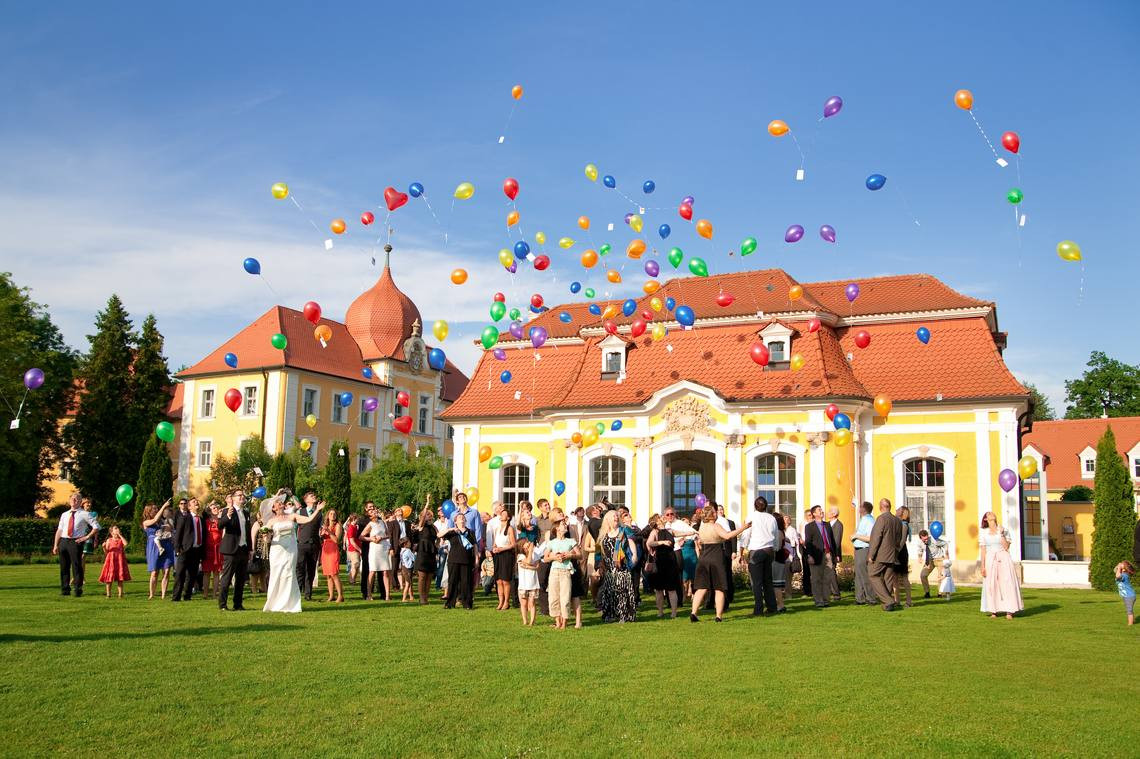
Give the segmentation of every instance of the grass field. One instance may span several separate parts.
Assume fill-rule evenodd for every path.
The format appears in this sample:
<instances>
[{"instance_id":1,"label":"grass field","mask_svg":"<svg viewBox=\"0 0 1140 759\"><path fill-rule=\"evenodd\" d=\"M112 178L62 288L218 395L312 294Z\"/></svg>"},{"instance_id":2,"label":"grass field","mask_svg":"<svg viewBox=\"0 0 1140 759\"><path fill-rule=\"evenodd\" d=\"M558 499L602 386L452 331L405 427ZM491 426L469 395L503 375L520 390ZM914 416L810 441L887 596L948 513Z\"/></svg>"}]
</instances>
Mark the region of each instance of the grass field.
<instances>
[{"instance_id":1,"label":"grass field","mask_svg":"<svg viewBox=\"0 0 1140 759\"><path fill-rule=\"evenodd\" d=\"M130 582L126 600L106 599L97 583L82 598L60 597L55 566L0 567L0 756L534 756L889 755L1026 755L1137 756L1136 702L1140 695L1137 630L1127 629L1117 596L1089 591L1027 590L1025 615L1011 622L978 613L978 591L967 589L948 602L918 600L915 608L892 614L844 603L821 612L810 608L810 599L790 603L793 613L764 620L749 617L751 599L740 597L724 623L659 620L645 604L635 625L603 625L591 609L584 630L523 629L515 611L496 613L493 600L478 596L475 612L360 602L355 591L343 607L313 601L300 616L218 612L213 602L147 602L144 581ZM143 566L131 566L135 578L146 577Z\"/></svg>"}]
</instances>

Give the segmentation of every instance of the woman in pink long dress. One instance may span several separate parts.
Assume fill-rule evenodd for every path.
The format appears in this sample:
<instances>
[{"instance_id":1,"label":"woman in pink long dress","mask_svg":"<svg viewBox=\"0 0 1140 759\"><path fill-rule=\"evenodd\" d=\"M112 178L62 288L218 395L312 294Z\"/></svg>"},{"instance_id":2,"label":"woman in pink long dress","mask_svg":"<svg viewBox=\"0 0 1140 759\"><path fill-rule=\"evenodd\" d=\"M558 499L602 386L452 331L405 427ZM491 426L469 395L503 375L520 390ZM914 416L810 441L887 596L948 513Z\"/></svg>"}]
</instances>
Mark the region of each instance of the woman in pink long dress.
<instances>
[{"instance_id":1,"label":"woman in pink long dress","mask_svg":"<svg viewBox=\"0 0 1140 759\"><path fill-rule=\"evenodd\" d=\"M996 516L993 512L987 512L982 519L980 539L980 558L983 580L981 606L981 611L994 618L1000 613L1004 613L1007 619L1013 619L1013 614L1024 609L1015 567L1009 551L1010 543L1008 532L999 525Z\"/></svg>"}]
</instances>

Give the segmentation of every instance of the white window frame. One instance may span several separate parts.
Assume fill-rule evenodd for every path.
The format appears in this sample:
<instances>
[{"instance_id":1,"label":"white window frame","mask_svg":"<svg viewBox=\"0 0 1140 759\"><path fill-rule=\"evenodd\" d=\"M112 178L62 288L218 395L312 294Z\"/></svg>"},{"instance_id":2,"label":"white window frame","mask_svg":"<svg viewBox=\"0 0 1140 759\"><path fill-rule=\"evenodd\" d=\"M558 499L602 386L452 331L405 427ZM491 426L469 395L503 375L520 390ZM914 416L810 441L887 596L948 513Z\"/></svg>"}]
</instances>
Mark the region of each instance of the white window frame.
<instances>
[{"instance_id":1,"label":"white window frame","mask_svg":"<svg viewBox=\"0 0 1140 759\"><path fill-rule=\"evenodd\" d=\"M499 500L504 501L503 495L504 479L504 469L508 466L516 464L523 464L529 468L531 479L531 485L528 500L535 501L534 497L538 483L538 463L535 458L526 454L509 451L500 454L504 461L504 465L493 473L491 501Z\"/></svg>"},{"instance_id":2,"label":"white window frame","mask_svg":"<svg viewBox=\"0 0 1140 759\"><path fill-rule=\"evenodd\" d=\"M521 461L503 465L500 470L499 477L500 484L498 500L502 501L504 508L508 508L513 517L517 512L517 504L524 499L533 502L535 471L533 467ZM512 471L525 469L527 474L527 484L525 488L521 488L516 485L508 488L506 484L506 477L508 470Z\"/></svg>"},{"instance_id":3,"label":"white window frame","mask_svg":"<svg viewBox=\"0 0 1140 759\"><path fill-rule=\"evenodd\" d=\"M626 375L626 365L628 346L624 340L616 335L609 335L597 344L601 352L601 374L608 378L624 379ZM619 365L616 372L608 368L608 359L610 355L617 355L619 359Z\"/></svg>"},{"instance_id":4,"label":"white window frame","mask_svg":"<svg viewBox=\"0 0 1140 759\"><path fill-rule=\"evenodd\" d=\"M212 466L213 451L212 438L198 438L195 450L195 469L210 469ZM208 461L204 464L202 463L202 444L205 443L209 445L209 450L207 453Z\"/></svg>"},{"instance_id":5,"label":"white window frame","mask_svg":"<svg viewBox=\"0 0 1140 759\"><path fill-rule=\"evenodd\" d=\"M758 333L770 355L770 367L774 365L779 369L789 364L793 350L792 329L782 324L773 322ZM772 347L773 343L783 343L782 357L778 358L772 354Z\"/></svg>"},{"instance_id":6,"label":"white window frame","mask_svg":"<svg viewBox=\"0 0 1140 759\"><path fill-rule=\"evenodd\" d=\"M332 404L330 408L330 423L343 425L347 424L345 411L347 410L340 402L340 396L346 391L334 389L331 394L332 396L331 400Z\"/></svg>"},{"instance_id":7,"label":"white window frame","mask_svg":"<svg viewBox=\"0 0 1140 759\"><path fill-rule=\"evenodd\" d=\"M586 474L588 478L588 490L590 503L596 503L600 501L599 493L606 495L612 505L630 507L629 499L630 481L631 472L630 463L626 457L611 453L610 455L603 455L594 457L590 460ZM595 485L595 466L602 461L610 463L605 473L611 481L609 485ZM613 472L613 462L622 462L624 484L617 486L612 484ZM621 500L615 500L614 494L621 492Z\"/></svg>"},{"instance_id":8,"label":"white window frame","mask_svg":"<svg viewBox=\"0 0 1140 759\"><path fill-rule=\"evenodd\" d=\"M371 446L361 445L357 447L357 453L356 462L354 466L354 473L363 473L368 471L372 468L373 460L372 462L373 450ZM361 454L367 452L367 457L364 463L364 468L360 469L361 461Z\"/></svg>"},{"instance_id":9,"label":"white window frame","mask_svg":"<svg viewBox=\"0 0 1140 759\"><path fill-rule=\"evenodd\" d=\"M791 517L794 521L801 514L805 506L801 497L802 485L800 478L803 467L798 457L790 452L761 452L752 459L752 474L754 486L752 492L753 504L762 491L773 493L773 499L769 499L770 514L778 511L786 517ZM772 484L759 484L759 463L769 457L773 457L775 480ZM780 493L791 493L793 497L790 511L780 509ZM780 472L792 471L793 482L789 485L780 483Z\"/></svg>"},{"instance_id":10,"label":"white window frame","mask_svg":"<svg viewBox=\"0 0 1140 759\"><path fill-rule=\"evenodd\" d=\"M770 440L759 442L745 450L744 458L746 463L746 490L749 500L741 505L739 519L746 521L754 509L754 502L761 489L766 490L776 489L771 487L761 487L757 481L758 458L772 454L784 454L793 457L795 468L795 488L797 508L793 514L789 515L796 526L802 527L802 512L807 502L805 494L807 485L805 478L805 463L809 455L808 448L780 439L774 439L775 444ZM778 505L769 503L773 509Z\"/></svg>"},{"instance_id":11,"label":"white window frame","mask_svg":"<svg viewBox=\"0 0 1140 759\"><path fill-rule=\"evenodd\" d=\"M240 415L244 417L256 417L259 413L259 385L250 383L241 385L242 400L241 411ZM249 391L253 391L252 399L253 403L253 410L249 412L248 407L250 398Z\"/></svg>"},{"instance_id":12,"label":"white window frame","mask_svg":"<svg viewBox=\"0 0 1140 759\"><path fill-rule=\"evenodd\" d=\"M1096 450L1090 446L1087 446L1080 452L1080 466L1081 478L1085 480L1095 480Z\"/></svg>"},{"instance_id":13,"label":"white window frame","mask_svg":"<svg viewBox=\"0 0 1140 759\"><path fill-rule=\"evenodd\" d=\"M216 418L218 396L217 395L217 385L211 385L209 386L202 386L198 388L197 418L204 420L211 420ZM211 406L209 415L204 413L203 408L205 404L205 394L208 390L211 396L210 405Z\"/></svg>"},{"instance_id":14,"label":"white window frame","mask_svg":"<svg viewBox=\"0 0 1140 759\"><path fill-rule=\"evenodd\" d=\"M432 434L432 416L431 395L419 394L419 405L417 409L417 429L420 435L428 435Z\"/></svg>"},{"instance_id":15,"label":"white window frame","mask_svg":"<svg viewBox=\"0 0 1140 759\"><path fill-rule=\"evenodd\" d=\"M321 418L320 409L320 403L321 393L319 387L310 385L303 385L301 396L301 418L303 419L311 413L319 420ZM311 391L314 395L313 405L311 411L306 411L305 406L305 394Z\"/></svg>"},{"instance_id":16,"label":"white window frame","mask_svg":"<svg viewBox=\"0 0 1140 759\"><path fill-rule=\"evenodd\" d=\"M906 503L905 494L905 461L916 458L932 458L941 460L943 464L945 504L944 509L944 534L948 545L949 559L954 560L960 548L965 556L976 555L976 544L958 547L956 527L956 466L957 452L941 446L926 444L915 444L895 450L891 454L893 465L895 483L893 505L895 509ZM917 555L917 538L918 530L912 522L911 556ZM992 509L988 503L980 507L978 518L980 524L980 514Z\"/></svg>"}]
</instances>

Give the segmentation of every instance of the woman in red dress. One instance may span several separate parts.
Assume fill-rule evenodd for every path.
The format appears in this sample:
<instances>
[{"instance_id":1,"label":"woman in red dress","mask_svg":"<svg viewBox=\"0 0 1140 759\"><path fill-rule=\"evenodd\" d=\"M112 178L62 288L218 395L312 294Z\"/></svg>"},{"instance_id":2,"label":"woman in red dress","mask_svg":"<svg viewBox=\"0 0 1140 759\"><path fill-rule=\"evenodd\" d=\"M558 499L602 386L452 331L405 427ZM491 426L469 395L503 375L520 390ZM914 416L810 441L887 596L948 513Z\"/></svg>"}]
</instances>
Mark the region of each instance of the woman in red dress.
<instances>
[{"instance_id":1,"label":"woman in red dress","mask_svg":"<svg viewBox=\"0 0 1140 759\"><path fill-rule=\"evenodd\" d=\"M110 537L103 543L102 547L106 555L104 565L98 581L106 585L106 597L111 598L111 583L117 583L118 591L118 597L122 598L124 594L124 582L131 579L125 555L126 542L117 526L112 526L110 530Z\"/></svg>"},{"instance_id":2,"label":"woman in red dress","mask_svg":"<svg viewBox=\"0 0 1140 759\"><path fill-rule=\"evenodd\" d=\"M320 558L321 572L325 577L328 588L328 601L334 601L334 589L336 594L335 603L343 603L343 592L341 580L339 576L340 565L339 558L340 551L339 547L342 535L342 526L338 523L336 511L330 509L324 518L320 533L322 541Z\"/></svg>"},{"instance_id":3,"label":"woman in red dress","mask_svg":"<svg viewBox=\"0 0 1140 759\"><path fill-rule=\"evenodd\" d=\"M223 565L223 561L220 551L220 544L222 537L222 532L219 526L220 506L215 502L210 504L205 521L206 531L204 537L204 547L201 567L204 598L208 599L212 597L212 591L216 592L219 586L219 578Z\"/></svg>"}]
</instances>

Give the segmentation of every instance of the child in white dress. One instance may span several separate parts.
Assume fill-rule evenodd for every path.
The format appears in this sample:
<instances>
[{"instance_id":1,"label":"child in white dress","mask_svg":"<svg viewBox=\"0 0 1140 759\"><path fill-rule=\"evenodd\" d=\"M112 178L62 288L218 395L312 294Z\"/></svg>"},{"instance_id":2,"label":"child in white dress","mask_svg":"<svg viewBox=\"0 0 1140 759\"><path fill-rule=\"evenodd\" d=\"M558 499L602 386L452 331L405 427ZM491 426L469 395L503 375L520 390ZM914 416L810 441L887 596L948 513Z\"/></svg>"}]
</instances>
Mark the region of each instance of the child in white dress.
<instances>
[{"instance_id":1,"label":"child in white dress","mask_svg":"<svg viewBox=\"0 0 1140 759\"><path fill-rule=\"evenodd\" d=\"M951 571L952 567L952 561L946 558L942 563L942 579L939 585L939 596L949 600L955 591L955 586Z\"/></svg>"}]
</instances>

